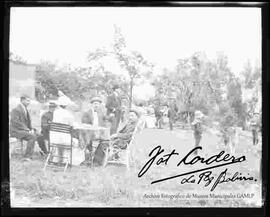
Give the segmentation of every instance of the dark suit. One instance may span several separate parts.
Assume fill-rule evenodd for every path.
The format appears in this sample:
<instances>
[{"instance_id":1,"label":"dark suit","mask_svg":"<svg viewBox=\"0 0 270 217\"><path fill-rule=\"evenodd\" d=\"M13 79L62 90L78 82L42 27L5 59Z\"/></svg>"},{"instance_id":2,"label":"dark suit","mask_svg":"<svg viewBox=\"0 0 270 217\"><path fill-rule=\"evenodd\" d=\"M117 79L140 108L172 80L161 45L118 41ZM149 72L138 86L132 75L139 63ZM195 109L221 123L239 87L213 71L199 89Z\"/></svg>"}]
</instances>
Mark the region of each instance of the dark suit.
<instances>
[{"instance_id":1,"label":"dark suit","mask_svg":"<svg viewBox=\"0 0 270 217\"><path fill-rule=\"evenodd\" d=\"M257 145L259 141L259 134L258 134L261 128L261 120L259 118L255 118L255 116L251 121L251 128L253 141L253 145Z\"/></svg>"},{"instance_id":2,"label":"dark suit","mask_svg":"<svg viewBox=\"0 0 270 217\"><path fill-rule=\"evenodd\" d=\"M136 122L127 122L127 124L121 129L119 131L114 139L115 140L113 145L118 147L122 149L125 149L131 140L133 133L135 130L137 124L137 120Z\"/></svg>"},{"instance_id":3,"label":"dark suit","mask_svg":"<svg viewBox=\"0 0 270 217\"><path fill-rule=\"evenodd\" d=\"M106 107L107 109L107 115L111 114L109 113L114 113L115 111L120 109L121 105L121 101L119 96L118 96L114 93L113 93L107 97Z\"/></svg>"},{"instance_id":4,"label":"dark suit","mask_svg":"<svg viewBox=\"0 0 270 217\"><path fill-rule=\"evenodd\" d=\"M173 125L177 116L178 109L176 105L175 104L171 104L169 107L168 114L170 129L171 130L173 130Z\"/></svg>"},{"instance_id":5,"label":"dark suit","mask_svg":"<svg viewBox=\"0 0 270 217\"><path fill-rule=\"evenodd\" d=\"M117 155L118 152L116 150L122 149L126 149L128 144L130 143L131 139L136 127L137 123L137 121L135 122L127 122L122 129L121 128L117 134L117 136L112 139L113 146L116 148L114 155ZM96 150L95 153L94 160L93 158L94 165L98 166L103 164L104 162L105 156L105 152L109 145L107 141L101 141Z\"/></svg>"},{"instance_id":6,"label":"dark suit","mask_svg":"<svg viewBox=\"0 0 270 217\"><path fill-rule=\"evenodd\" d=\"M119 96L118 96L114 93L113 93L107 97L106 107L107 109L107 115L110 115L112 113L114 114L114 118L112 118L111 123L112 123L111 128L111 134L117 133L116 132L118 128L121 116L121 100Z\"/></svg>"},{"instance_id":7,"label":"dark suit","mask_svg":"<svg viewBox=\"0 0 270 217\"><path fill-rule=\"evenodd\" d=\"M154 108L155 115L156 121L155 123L156 127L160 128L158 129L162 128L162 122L163 112L162 114L160 105L156 105Z\"/></svg>"},{"instance_id":8,"label":"dark suit","mask_svg":"<svg viewBox=\"0 0 270 217\"><path fill-rule=\"evenodd\" d=\"M48 152L45 144L45 140L49 140L49 130L50 122L52 122L53 118L53 112L49 111L48 111L44 113L41 118L41 134L37 139L39 145L41 149L44 153L46 153Z\"/></svg>"},{"instance_id":9,"label":"dark suit","mask_svg":"<svg viewBox=\"0 0 270 217\"><path fill-rule=\"evenodd\" d=\"M198 147L200 143L202 136L203 129L202 126L202 121L198 119L198 120L193 121L192 123L192 127L194 131L195 145L195 147ZM194 153L197 154L198 149L197 151L196 149Z\"/></svg>"},{"instance_id":10,"label":"dark suit","mask_svg":"<svg viewBox=\"0 0 270 217\"><path fill-rule=\"evenodd\" d=\"M11 137L15 137L19 139L25 140L28 142L27 145L26 151L24 156L27 157L31 157L32 153L33 154L35 142L36 140L36 135L30 132L31 129L32 131L31 118L27 109L26 108L26 113L24 110L21 104L18 105L18 106L11 111L10 126L10 133Z\"/></svg>"},{"instance_id":11,"label":"dark suit","mask_svg":"<svg viewBox=\"0 0 270 217\"><path fill-rule=\"evenodd\" d=\"M18 106L11 111L10 128L10 135L20 139L21 138L24 136L24 133L30 131L32 128L31 122L31 118L28 111L26 109L26 114L21 104L18 105Z\"/></svg>"},{"instance_id":12,"label":"dark suit","mask_svg":"<svg viewBox=\"0 0 270 217\"><path fill-rule=\"evenodd\" d=\"M48 111L44 113L41 118L41 133L47 138L49 137L49 133L50 123L52 122L53 118L53 112L49 111Z\"/></svg>"}]
</instances>

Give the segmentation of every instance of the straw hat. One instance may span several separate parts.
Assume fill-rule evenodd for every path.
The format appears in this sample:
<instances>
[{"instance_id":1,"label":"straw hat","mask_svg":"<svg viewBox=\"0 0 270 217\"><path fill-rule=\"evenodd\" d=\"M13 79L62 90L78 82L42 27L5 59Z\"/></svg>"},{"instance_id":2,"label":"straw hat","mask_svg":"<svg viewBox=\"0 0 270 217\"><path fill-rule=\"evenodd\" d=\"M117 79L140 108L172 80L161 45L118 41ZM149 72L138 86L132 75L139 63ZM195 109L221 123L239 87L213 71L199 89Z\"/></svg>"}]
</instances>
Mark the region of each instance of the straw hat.
<instances>
[{"instance_id":1,"label":"straw hat","mask_svg":"<svg viewBox=\"0 0 270 217\"><path fill-rule=\"evenodd\" d=\"M99 102L102 103L102 99L99 97L93 97L90 102L91 103L95 102Z\"/></svg>"}]
</instances>

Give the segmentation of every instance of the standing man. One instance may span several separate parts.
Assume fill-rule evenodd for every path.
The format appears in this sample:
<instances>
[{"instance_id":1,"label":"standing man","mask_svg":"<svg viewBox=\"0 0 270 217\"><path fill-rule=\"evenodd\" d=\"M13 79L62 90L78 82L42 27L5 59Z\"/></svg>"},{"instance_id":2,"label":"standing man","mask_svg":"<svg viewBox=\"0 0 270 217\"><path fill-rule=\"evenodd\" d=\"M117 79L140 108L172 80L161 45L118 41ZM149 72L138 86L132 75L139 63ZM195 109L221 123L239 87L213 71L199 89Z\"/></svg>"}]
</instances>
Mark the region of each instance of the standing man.
<instances>
[{"instance_id":1,"label":"standing man","mask_svg":"<svg viewBox=\"0 0 270 217\"><path fill-rule=\"evenodd\" d=\"M118 126L118 128L121 128L122 125L125 124L128 118L129 108L129 103L128 99L124 98L122 98L121 103L121 113L120 122Z\"/></svg>"},{"instance_id":2,"label":"standing man","mask_svg":"<svg viewBox=\"0 0 270 217\"><path fill-rule=\"evenodd\" d=\"M155 122L155 126L159 129L161 129L162 125L161 127L162 123L161 123L162 121L162 117L163 115L161 111L162 107L161 109L161 103L159 99L157 97L154 102L154 112L156 121Z\"/></svg>"},{"instance_id":3,"label":"standing man","mask_svg":"<svg viewBox=\"0 0 270 217\"><path fill-rule=\"evenodd\" d=\"M260 118L259 113L254 113L253 117L251 121L252 139L253 137L253 145L257 145L259 140L258 133L261 129L260 130L261 126L261 122L260 124L261 121Z\"/></svg>"},{"instance_id":4,"label":"standing man","mask_svg":"<svg viewBox=\"0 0 270 217\"><path fill-rule=\"evenodd\" d=\"M20 98L20 104L15 108L11 111L10 128L10 133L11 137L14 137L18 139L26 140L27 142L27 147L24 156L25 160L30 161L32 157L34 150L35 140L36 142L37 137L35 133L35 129L32 128L31 119L30 115L27 108L29 106L30 102L30 98L29 96L24 94Z\"/></svg>"},{"instance_id":5,"label":"standing man","mask_svg":"<svg viewBox=\"0 0 270 217\"><path fill-rule=\"evenodd\" d=\"M113 93L112 94L108 96L106 104L107 111L107 115L111 117L111 128L110 133L111 135L117 132L117 131L121 116L121 104L120 93L120 89L118 85L114 85L112 89L113 89Z\"/></svg>"},{"instance_id":6,"label":"standing man","mask_svg":"<svg viewBox=\"0 0 270 217\"><path fill-rule=\"evenodd\" d=\"M194 120L191 124L194 132L195 143L195 147L198 147L200 143L202 136L202 119L204 115L203 114L201 111L195 111L195 115ZM198 150L195 150L194 153L194 154L198 154L197 153Z\"/></svg>"},{"instance_id":7,"label":"standing man","mask_svg":"<svg viewBox=\"0 0 270 217\"><path fill-rule=\"evenodd\" d=\"M178 110L177 106L176 106L175 102L171 102L169 106L168 114L169 122L170 130L173 130L173 125L176 119L177 114Z\"/></svg>"},{"instance_id":8,"label":"standing man","mask_svg":"<svg viewBox=\"0 0 270 217\"><path fill-rule=\"evenodd\" d=\"M52 102L49 102L49 111L46 112L42 115L41 120L41 136L37 138L38 143L40 147L44 154L48 154L48 151L45 144L45 140L49 141L49 133L50 123L52 122L53 118L53 114L55 110L56 106L57 107L56 103Z\"/></svg>"},{"instance_id":9,"label":"standing man","mask_svg":"<svg viewBox=\"0 0 270 217\"><path fill-rule=\"evenodd\" d=\"M154 107L156 121L155 124L158 129L161 129L162 127L162 118L163 114L161 110L161 106L159 104L155 105L155 109Z\"/></svg>"}]
</instances>

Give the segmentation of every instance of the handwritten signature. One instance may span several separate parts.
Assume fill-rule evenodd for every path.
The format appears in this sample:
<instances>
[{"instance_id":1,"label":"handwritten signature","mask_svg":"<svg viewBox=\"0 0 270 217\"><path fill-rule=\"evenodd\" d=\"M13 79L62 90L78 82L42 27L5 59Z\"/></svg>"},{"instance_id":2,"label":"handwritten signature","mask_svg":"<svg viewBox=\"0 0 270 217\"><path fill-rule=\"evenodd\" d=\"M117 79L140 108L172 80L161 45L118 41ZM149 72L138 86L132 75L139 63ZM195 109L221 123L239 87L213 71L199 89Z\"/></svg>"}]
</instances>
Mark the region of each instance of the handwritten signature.
<instances>
[{"instance_id":1,"label":"handwritten signature","mask_svg":"<svg viewBox=\"0 0 270 217\"><path fill-rule=\"evenodd\" d=\"M183 177L180 182L181 184L190 183L195 183L200 184L201 182L205 182L205 187L209 185L213 182L211 190L212 192L216 188L218 184L229 182L242 181L246 181L251 180L258 181L252 177L248 177L244 176L240 173L236 172L232 177L228 177L227 173L228 169L227 168L219 174L219 175L214 182L215 177L211 170L215 168L222 167L232 164L240 163L246 160L246 156L242 156L237 158L234 156L229 154L225 154L225 151L221 151L221 152L215 155L206 158L199 156L193 156L194 151L198 149L203 149L199 146L194 148L185 156L180 160L177 166L184 165L193 165L197 163L201 163L204 167L200 169L168 177L159 179L151 182L153 184L176 178ZM147 161L138 174L139 179L141 177L151 168L152 164L160 165L163 164L167 165L168 161L174 156L179 155L175 150L175 149L170 152L172 153L160 155L165 151L160 145L154 148L149 154L150 159ZM197 177L193 174L200 173ZM212 165L214 163L218 164Z\"/></svg>"}]
</instances>

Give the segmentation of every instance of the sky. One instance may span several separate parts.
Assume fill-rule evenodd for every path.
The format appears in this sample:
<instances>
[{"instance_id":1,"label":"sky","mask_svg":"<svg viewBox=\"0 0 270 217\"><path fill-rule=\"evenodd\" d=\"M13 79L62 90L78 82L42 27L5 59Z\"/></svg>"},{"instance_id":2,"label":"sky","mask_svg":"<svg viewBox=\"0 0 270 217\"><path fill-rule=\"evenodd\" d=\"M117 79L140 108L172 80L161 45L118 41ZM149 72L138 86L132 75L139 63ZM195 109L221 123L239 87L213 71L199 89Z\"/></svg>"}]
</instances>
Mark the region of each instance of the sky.
<instances>
[{"instance_id":1,"label":"sky","mask_svg":"<svg viewBox=\"0 0 270 217\"><path fill-rule=\"evenodd\" d=\"M252 65L261 63L261 14L259 8L210 8L150 7L87 7L82 8L76 7L69 8L65 7L43 8L34 7L30 8L24 7L17 8L13 7L11 11L10 26L10 51L21 56L30 63L39 63L40 59L54 61L60 65L67 64L74 66L88 66L86 58L88 51L101 47L110 47L113 41L114 24L120 27L127 43L128 49L140 51L146 59L154 63L156 73L161 72L164 67L171 68L175 67L178 59L191 56L194 52L203 51L209 59L215 58L217 52L224 52L228 57L229 65L232 71L237 74L242 70L244 64L249 60ZM107 60L106 65L112 72L123 73L112 60Z\"/></svg>"}]
</instances>

